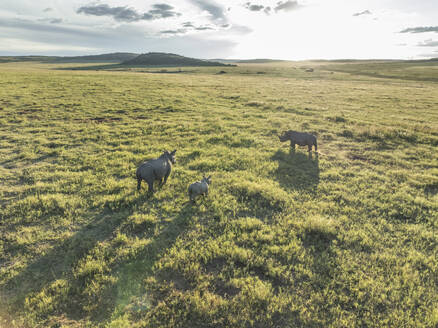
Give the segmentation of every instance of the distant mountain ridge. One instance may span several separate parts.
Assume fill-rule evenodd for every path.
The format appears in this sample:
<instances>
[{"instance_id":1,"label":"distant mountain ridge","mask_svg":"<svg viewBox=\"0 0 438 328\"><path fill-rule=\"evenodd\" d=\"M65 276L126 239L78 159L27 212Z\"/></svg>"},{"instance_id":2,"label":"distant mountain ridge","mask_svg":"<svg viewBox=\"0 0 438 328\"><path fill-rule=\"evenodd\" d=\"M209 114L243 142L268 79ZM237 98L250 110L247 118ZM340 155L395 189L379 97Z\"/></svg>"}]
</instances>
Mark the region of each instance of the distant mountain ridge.
<instances>
[{"instance_id":1,"label":"distant mountain ridge","mask_svg":"<svg viewBox=\"0 0 438 328\"><path fill-rule=\"evenodd\" d=\"M69 57L70 56L64 57L56 57L54 61L59 62L109 62L120 63L125 61L130 60L139 56L139 54L133 53L119 52L115 52L117 53L112 53L96 55L79 56Z\"/></svg>"},{"instance_id":2,"label":"distant mountain ridge","mask_svg":"<svg viewBox=\"0 0 438 328\"><path fill-rule=\"evenodd\" d=\"M117 53L111 53L95 55L75 56L31 56L33 55L25 56L0 56L0 63L11 62L18 62L37 61L49 63L102 63L106 62L110 63L120 63L134 58L140 55L135 53L115 52Z\"/></svg>"},{"instance_id":3,"label":"distant mountain ridge","mask_svg":"<svg viewBox=\"0 0 438 328\"><path fill-rule=\"evenodd\" d=\"M192 58L170 53L153 52L142 54L134 58L123 62L122 65L126 65L135 66L139 65L144 66L231 66L226 64L217 62Z\"/></svg>"}]
</instances>

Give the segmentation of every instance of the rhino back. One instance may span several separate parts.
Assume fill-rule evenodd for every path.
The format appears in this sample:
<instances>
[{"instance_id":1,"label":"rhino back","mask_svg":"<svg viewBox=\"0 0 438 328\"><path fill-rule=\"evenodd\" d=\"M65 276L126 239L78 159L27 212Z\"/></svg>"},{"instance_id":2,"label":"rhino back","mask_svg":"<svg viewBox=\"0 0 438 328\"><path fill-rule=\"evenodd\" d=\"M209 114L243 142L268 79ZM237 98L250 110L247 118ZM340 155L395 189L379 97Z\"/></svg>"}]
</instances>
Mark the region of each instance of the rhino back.
<instances>
[{"instance_id":1,"label":"rhino back","mask_svg":"<svg viewBox=\"0 0 438 328\"><path fill-rule=\"evenodd\" d=\"M169 171L170 167L166 161L160 158L156 159L153 159L148 161L141 164L137 170L137 176L139 176L146 180L153 179L160 179L166 175Z\"/></svg>"},{"instance_id":2,"label":"rhino back","mask_svg":"<svg viewBox=\"0 0 438 328\"><path fill-rule=\"evenodd\" d=\"M152 177L153 177L153 167L154 166L150 165L150 162L145 162L139 166L136 173L137 177L140 177L146 180L147 180Z\"/></svg>"},{"instance_id":3,"label":"rhino back","mask_svg":"<svg viewBox=\"0 0 438 328\"><path fill-rule=\"evenodd\" d=\"M290 131L289 135L291 140L294 142L295 142L300 145L304 145L313 144L315 139L315 138L313 135L306 133L294 131Z\"/></svg>"},{"instance_id":4,"label":"rhino back","mask_svg":"<svg viewBox=\"0 0 438 328\"><path fill-rule=\"evenodd\" d=\"M162 159L156 159L152 165L154 170L155 175L159 178L161 178L165 176L166 174L170 173L171 166L170 165L166 160Z\"/></svg>"},{"instance_id":5,"label":"rhino back","mask_svg":"<svg viewBox=\"0 0 438 328\"><path fill-rule=\"evenodd\" d=\"M189 186L188 191L191 193L199 193L200 191L200 185L202 184L198 181L193 183Z\"/></svg>"}]
</instances>

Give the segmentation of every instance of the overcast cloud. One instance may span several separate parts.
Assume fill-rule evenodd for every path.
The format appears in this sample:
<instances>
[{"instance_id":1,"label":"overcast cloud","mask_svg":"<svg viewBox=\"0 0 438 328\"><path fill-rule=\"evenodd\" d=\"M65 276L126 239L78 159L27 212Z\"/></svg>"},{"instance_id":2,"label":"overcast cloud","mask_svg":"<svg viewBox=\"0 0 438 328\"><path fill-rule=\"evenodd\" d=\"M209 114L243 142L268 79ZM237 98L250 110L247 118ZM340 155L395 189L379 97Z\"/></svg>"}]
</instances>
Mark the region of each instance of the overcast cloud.
<instances>
[{"instance_id":1,"label":"overcast cloud","mask_svg":"<svg viewBox=\"0 0 438 328\"><path fill-rule=\"evenodd\" d=\"M438 33L438 26L429 26L425 27L419 27L407 28L399 32L402 33L421 33L434 32Z\"/></svg>"},{"instance_id":2,"label":"overcast cloud","mask_svg":"<svg viewBox=\"0 0 438 328\"><path fill-rule=\"evenodd\" d=\"M198 7L203 11L208 12L211 16L212 20L217 21L226 21L226 11L225 7L222 6L213 1L209 0L191 0L189 1Z\"/></svg>"},{"instance_id":3,"label":"overcast cloud","mask_svg":"<svg viewBox=\"0 0 438 328\"><path fill-rule=\"evenodd\" d=\"M354 15L352 16L358 17L356 16L369 15L373 14L371 12L371 11L367 10L364 11L352 14Z\"/></svg>"},{"instance_id":4,"label":"overcast cloud","mask_svg":"<svg viewBox=\"0 0 438 328\"><path fill-rule=\"evenodd\" d=\"M438 41L430 40L426 40L426 41L419 43L418 46L427 47L437 47L438 49ZM438 50L437 51L438 53Z\"/></svg>"},{"instance_id":5,"label":"overcast cloud","mask_svg":"<svg viewBox=\"0 0 438 328\"><path fill-rule=\"evenodd\" d=\"M276 4L278 5L274 7L274 10L278 12L279 11L291 11L297 9L299 6L297 1L293 1L289 0L290 1L281 1Z\"/></svg>"},{"instance_id":6,"label":"overcast cloud","mask_svg":"<svg viewBox=\"0 0 438 328\"><path fill-rule=\"evenodd\" d=\"M173 12L173 7L167 4L155 4L151 7L154 8L144 13L140 13L135 10L131 8L125 7L111 7L106 4L97 4L99 5L84 6L80 7L77 11L78 15L82 13L87 15L102 16L111 16L117 21L129 22L133 22L143 20L147 21L152 20L173 17L182 15L174 11Z\"/></svg>"},{"instance_id":7,"label":"overcast cloud","mask_svg":"<svg viewBox=\"0 0 438 328\"><path fill-rule=\"evenodd\" d=\"M67 1L45 0L34 1L26 0L0 0L0 55L27 55L31 54L62 55L94 54L120 51L133 52L165 51L202 58L215 57L252 58L257 57L286 59L339 58L414 58L430 57L438 52L437 27L438 1L400 0L296 0L258 0L237 2L233 0L160 0L155 1L133 0L71 0Z\"/></svg>"}]
</instances>

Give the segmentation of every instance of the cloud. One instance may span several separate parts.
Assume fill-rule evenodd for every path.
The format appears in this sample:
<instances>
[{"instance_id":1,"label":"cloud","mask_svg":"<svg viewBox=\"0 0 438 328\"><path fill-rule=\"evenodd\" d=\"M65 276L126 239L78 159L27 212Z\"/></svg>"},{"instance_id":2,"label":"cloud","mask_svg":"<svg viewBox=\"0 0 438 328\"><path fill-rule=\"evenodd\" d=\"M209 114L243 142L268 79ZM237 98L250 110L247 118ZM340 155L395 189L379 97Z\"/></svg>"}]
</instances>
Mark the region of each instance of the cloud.
<instances>
[{"instance_id":1,"label":"cloud","mask_svg":"<svg viewBox=\"0 0 438 328\"><path fill-rule=\"evenodd\" d=\"M185 29L178 29L176 30L166 30L159 32L162 34L174 35L179 34L184 34L188 31Z\"/></svg>"},{"instance_id":2,"label":"cloud","mask_svg":"<svg viewBox=\"0 0 438 328\"><path fill-rule=\"evenodd\" d=\"M173 7L167 4L156 4L152 6L154 9L143 15L152 15L153 19L164 18L179 16L182 14L172 11Z\"/></svg>"},{"instance_id":3,"label":"cloud","mask_svg":"<svg viewBox=\"0 0 438 328\"><path fill-rule=\"evenodd\" d=\"M43 22L47 22L51 24L58 24L63 22L63 19L61 18L42 18L44 19L40 19L37 21Z\"/></svg>"},{"instance_id":4,"label":"cloud","mask_svg":"<svg viewBox=\"0 0 438 328\"><path fill-rule=\"evenodd\" d=\"M70 37L76 36L81 37L93 36L94 37L99 37L101 34L91 29L84 27L79 27L55 26L43 23L38 23L33 21L22 19L2 19L0 22L0 27L7 29L13 29L18 35L18 31L24 31L24 33L30 35L33 33L41 33L46 36L53 35L59 35L64 37L64 39L67 34Z\"/></svg>"},{"instance_id":5,"label":"cloud","mask_svg":"<svg viewBox=\"0 0 438 328\"><path fill-rule=\"evenodd\" d=\"M45 54L48 52L52 52L58 53L62 52L67 53L70 55L77 53L78 54L89 53L96 50L95 48L70 45L62 44L54 44L13 38L4 38L0 35L0 52L4 55L13 55L20 54L29 55L29 49L32 49L32 54Z\"/></svg>"},{"instance_id":6,"label":"cloud","mask_svg":"<svg viewBox=\"0 0 438 328\"><path fill-rule=\"evenodd\" d=\"M357 16L367 15L371 15L372 13L371 11L367 10L364 11L352 14L354 15L352 16L359 17Z\"/></svg>"},{"instance_id":7,"label":"cloud","mask_svg":"<svg viewBox=\"0 0 438 328\"><path fill-rule=\"evenodd\" d=\"M419 33L434 32L438 33L438 26L431 26L427 27L419 27L407 28L399 32L402 33Z\"/></svg>"},{"instance_id":8,"label":"cloud","mask_svg":"<svg viewBox=\"0 0 438 328\"><path fill-rule=\"evenodd\" d=\"M53 8L48 8L50 7L46 8L42 11L44 12L48 12L53 11Z\"/></svg>"},{"instance_id":9,"label":"cloud","mask_svg":"<svg viewBox=\"0 0 438 328\"><path fill-rule=\"evenodd\" d=\"M214 30L214 28L207 26L199 26L201 27L196 27L195 30L201 31L210 30Z\"/></svg>"},{"instance_id":10,"label":"cloud","mask_svg":"<svg viewBox=\"0 0 438 328\"><path fill-rule=\"evenodd\" d=\"M245 4L245 8L246 8L251 11L260 11L264 9L265 7L262 5L250 4L252 3L248 2Z\"/></svg>"},{"instance_id":11,"label":"cloud","mask_svg":"<svg viewBox=\"0 0 438 328\"><path fill-rule=\"evenodd\" d=\"M169 11L173 9L173 7L167 4L156 4L152 6L157 10L168 11Z\"/></svg>"},{"instance_id":12,"label":"cloud","mask_svg":"<svg viewBox=\"0 0 438 328\"><path fill-rule=\"evenodd\" d=\"M418 44L417 46L428 47L438 47L438 41L434 41L431 39L427 40L425 40L425 41Z\"/></svg>"},{"instance_id":13,"label":"cloud","mask_svg":"<svg viewBox=\"0 0 438 328\"><path fill-rule=\"evenodd\" d=\"M193 28L195 27L193 22L185 22L181 25L184 27L189 28Z\"/></svg>"},{"instance_id":14,"label":"cloud","mask_svg":"<svg viewBox=\"0 0 438 328\"><path fill-rule=\"evenodd\" d=\"M225 10L223 7L210 0L190 0L191 4L192 3L202 10L208 12L211 16L213 20L219 20L226 21Z\"/></svg>"},{"instance_id":15,"label":"cloud","mask_svg":"<svg viewBox=\"0 0 438 328\"><path fill-rule=\"evenodd\" d=\"M299 5L297 1L293 1L290 0L283 2L282 1L278 2L276 7L274 7L274 9L276 12L280 11L284 11L288 12L296 9L299 8Z\"/></svg>"},{"instance_id":16,"label":"cloud","mask_svg":"<svg viewBox=\"0 0 438 328\"><path fill-rule=\"evenodd\" d=\"M115 26L97 26L91 30L88 26L66 25L55 25L44 22L13 18L0 19L0 52L4 55L27 55L31 54L50 55L80 55L93 53L126 52L142 53L151 51L177 53L185 56L203 58L225 57L230 56L237 43L228 37L214 38L208 38L202 37L202 33L190 35L186 34L174 34L168 33L157 36L151 30L150 33L132 24L122 24ZM10 40L13 34L14 41ZM228 29L225 33L230 33Z\"/></svg>"},{"instance_id":17,"label":"cloud","mask_svg":"<svg viewBox=\"0 0 438 328\"><path fill-rule=\"evenodd\" d=\"M228 30L231 34L238 35L244 35L253 32L253 28L252 30L250 27L242 25L229 25Z\"/></svg>"},{"instance_id":18,"label":"cloud","mask_svg":"<svg viewBox=\"0 0 438 328\"><path fill-rule=\"evenodd\" d=\"M187 33L190 31L200 31L215 30L215 28L211 26L205 25L197 26L192 22L185 22L181 24L182 28L177 29L173 30L168 30L160 31L160 34L166 34L170 35L183 34Z\"/></svg>"},{"instance_id":19,"label":"cloud","mask_svg":"<svg viewBox=\"0 0 438 328\"><path fill-rule=\"evenodd\" d=\"M154 8L145 13L140 13L135 10L131 8L125 7L111 7L106 4L95 4L97 5L84 6L80 7L76 12L79 14L83 13L83 14L95 16L109 16L113 17L116 21L127 22L132 22L144 20L148 21L165 18L180 16L181 14L174 11L172 6L165 4L155 4L151 7Z\"/></svg>"}]
</instances>

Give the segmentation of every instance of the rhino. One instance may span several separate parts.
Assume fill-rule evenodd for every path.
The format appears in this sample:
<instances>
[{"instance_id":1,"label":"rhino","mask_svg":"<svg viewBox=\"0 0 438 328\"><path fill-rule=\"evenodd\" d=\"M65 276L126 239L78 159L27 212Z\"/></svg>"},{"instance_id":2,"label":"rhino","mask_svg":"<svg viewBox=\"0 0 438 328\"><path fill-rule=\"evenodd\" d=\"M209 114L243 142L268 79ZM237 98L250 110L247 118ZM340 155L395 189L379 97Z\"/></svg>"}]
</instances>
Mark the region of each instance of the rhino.
<instances>
[{"instance_id":1,"label":"rhino","mask_svg":"<svg viewBox=\"0 0 438 328\"><path fill-rule=\"evenodd\" d=\"M311 152L313 146L315 147L315 151L317 151L317 140L316 136L313 135L308 133L300 132L289 130L290 131L285 131L280 135L278 136L280 141L283 142L290 140L290 145L293 150L295 150L295 146L296 144L300 146L308 146L308 151Z\"/></svg>"},{"instance_id":2,"label":"rhino","mask_svg":"<svg viewBox=\"0 0 438 328\"><path fill-rule=\"evenodd\" d=\"M211 184L211 175L208 177L203 176L203 178L201 181L197 181L191 184L188 188L188 193L190 200L190 201L195 202L196 197L201 195L206 196L208 196L209 185Z\"/></svg>"},{"instance_id":3,"label":"rhino","mask_svg":"<svg viewBox=\"0 0 438 328\"><path fill-rule=\"evenodd\" d=\"M154 193L153 185L155 181L160 181L159 187L163 186L167 181L172 169L172 164L175 164L176 162L175 156L176 150L170 152L166 150L161 156L155 159L150 160L141 164L136 171L136 175L138 183L137 186L137 190L140 190L142 180L146 181L148 185L148 193Z\"/></svg>"}]
</instances>

